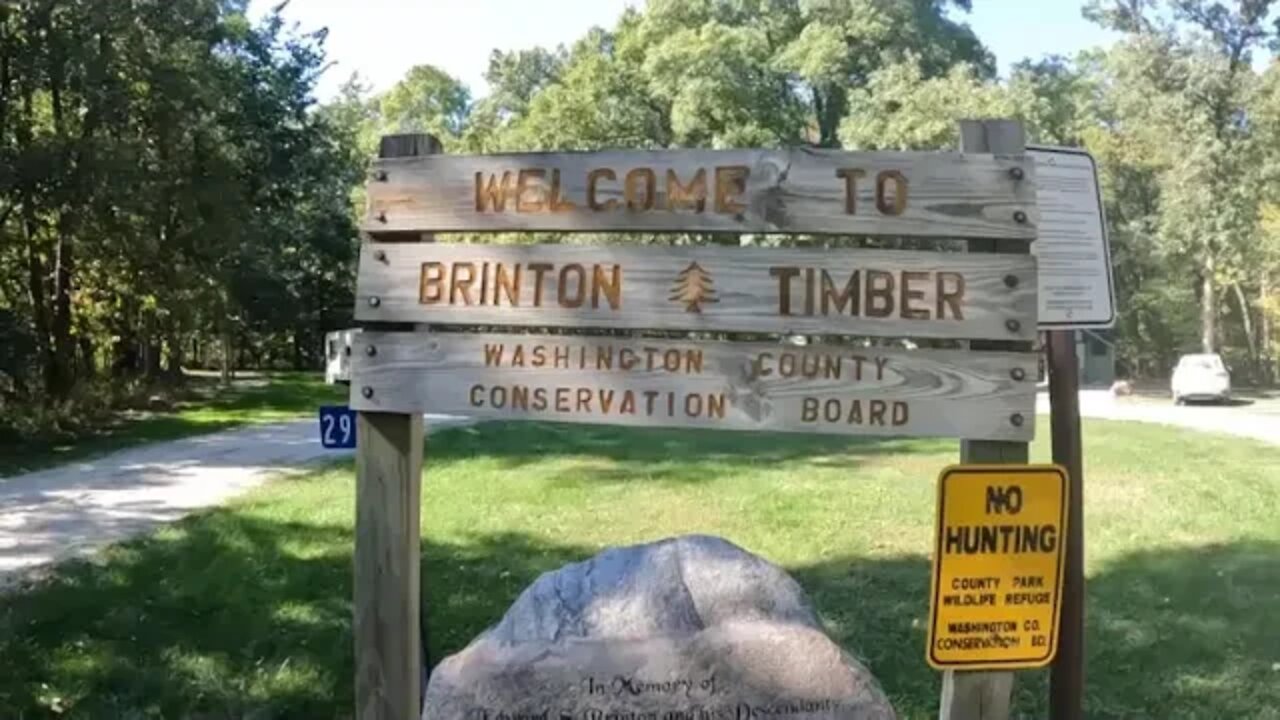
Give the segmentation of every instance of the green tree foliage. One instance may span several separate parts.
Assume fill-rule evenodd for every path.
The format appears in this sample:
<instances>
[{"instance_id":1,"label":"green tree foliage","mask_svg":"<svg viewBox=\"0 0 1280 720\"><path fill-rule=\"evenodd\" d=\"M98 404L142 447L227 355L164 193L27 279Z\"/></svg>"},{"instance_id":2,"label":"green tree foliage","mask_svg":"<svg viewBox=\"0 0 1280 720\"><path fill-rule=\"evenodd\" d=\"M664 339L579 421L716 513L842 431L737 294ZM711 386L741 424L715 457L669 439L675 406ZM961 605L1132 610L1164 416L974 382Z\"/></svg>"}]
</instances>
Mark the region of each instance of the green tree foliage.
<instances>
[{"instance_id":1,"label":"green tree foliage","mask_svg":"<svg viewBox=\"0 0 1280 720\"><path fill-rule=\"evenodd\" d=\"M1024 60L997 79L994 59L964 22L969 0L653 0L563 47L492 51L483 98L435 66L417 65L395 86L374 94L353 77L321 108L311 94L324 64L324 33L291 29L274 13L256 22L245 17L246 0L12 0L0 3L0 369L0 392L64 396L80 381L116 372L160 374L218 346L219 355L266 361L314 362L322 331L344 324L350 305L355 211L363 206L362 169L384 133L431 132L449 152L809 145L856 148L935 149L953 147L957 119L1006 115L1024 119L1034 142L1085 146L1099 159L1118 283L1118 348L1130 372L1159 373L1186 349L1220 348L1262 377L1274 366L1280 261L1280 69L1255 70L1255 56L1277 42L1272 0L1089 0L1083 11L1124 38L1110 49ZM526 242L540 235L484 239Z\"/></svg>"},{"instance_id":2,"label":"green tree foliage","mask_svg":"<svg viewBox=\"0 0 1280 720\"><path fill-rule=\"evenodd\" d=\"M539 48L529 50L506 52L495 50L491 54L489 67L484 77L490 88L489 93L484 99L484 106L500 120L521 116L526 113L533 98L539 91L558 80L563 70L567 53L562 47L553 52Z\"/></svg>"},{"instance_id":3,"label":"green tree foliage","mask_svg":"<svg viewBox=\"0 0 1280 720\"><path fill-rule=\"evenodd\" d=\"M462 146L469 152L487 152L497 150L491 143L513 120L526 116L535 95L558 80L563 71L568 52L561 46L555 52L540 48L523 51L504 52L496 49L492 52L485 79L489 86L489 94L473 105L468 116Z\"/></svg>"},{"instance_id":4,"label":"green tree foliage","mask_svg":"<svg viewBox=\"0 0 1280 720\"><path fill-rule=\"evenodd\" d=\"M670 137L669 120L646 91L641 55L631 50L614 35L596 28L574 44L557 78L532 97L525 114L511 117L487 143L493 147L508 149L546 150L563 149L583 150L610 147L646 147L665 145ZM627 15L620 23L621 29L630 30L638 21L634 15Z\"/></svg>"},{"instance_id":5,"label":"green tree foliage","mask_svg":"<svg viewBox=\"0 0 1280 720\"><path fill-rule=\"evenodd\" d=\"M1275 40L1275 28L1268 19L1274 0L1244 0L1230 5L1200 0L1171 0L1161 9L1151 3L1091 2L1085 11L1105 25L1129 34L1094 66L1106 91L1101 104L1108 137L1095 131L1101 159L1118 181L1112 183L1113 206L1127 232L1119 236L1131 259L1148 258L1145 274L1154 287L1130 286L1140 298L1149 293L1166 307L1143 303L1153 337L1169 336L1168 343L1188 350L1192 344L1181 308L1199 307L1198 343L1203 351L1244 346L1244 369L1264 375L1256 307L1244 287L1258 288L1262 274L1274 271L1256 260L1266 138L1252 118L1258 114L1259 75L1252 69L1253 54ZM1162 342L1156 342L1160 355L1169 355ZM1222 320L1233 315L1236 322L1224 327ZM1236 297L1235 308L1227 309L1228 297Z\"/></svg>"},{"instance_id":6,"label":"green tree foliage","mask_svg":"<svg viewBox=\"0 0 1280 720\"><path fill-rule=\"evenodd\" d=\"M957 63L967 63L977 76L988 79L994 75L994 60L968 26L954 20L947 10L967 11L970 7L968 0L810 0L798 4L802 20L794 37L790 38L775 62L791 73L800 91L809 96L811 114L819 146L836 147L837 132L850 103L850 94L867 88L881 68L910 61L925 79L948 74Z\"/></svg>"},{"instance_id":7,"label":"green tree foliage","mask_svg":"<svg viewBox=\"0 0 1280 720\"><path fill-rule=\"evenodd\" d=\"M378 113L383 133L429 133L442 138L454 138L461 133L469 107L469 94L466 88L446 73L430 65L419 65L410 69L404 78L378 99Z\"/></svg>"},{"instance_id":8,"label":"green tree foliage","mask_svg":"<svg viewBox=\"0 0 1280 720\"><path fill-rule=\"evenodd\" d=\"M956 120L975 117L1018 117L1026 123L1032 142L1088 147L1099 161L1111 235L1119 311L1117 337L1122 370L1140 374L1164 373L1179 353L1202 348L1224 349L1261 378L1273 364L1276 264L1261 217L1263 208L1280 205L1280 99L1280 71L1254 72L1252 57L1277 38L1268 18L1275 0L1088 0L1085 15L1125 36L1114 47L1063 57L1023 59L1005 79L995 78L995 60L963 21L969 2L938 0L650 0L642 9L627 11L611 29L594 29L567 48L493 53L487 78L492 92L469 107L461 126L440 121L449 149L473 152L516 150L586 150L613 147L728 147L808 144L867 149L937 149L954 147ZM430 91L445 98L466 95L443 80ZM551 240L532 235L499 241Z\"/></svg>"},{"instance_id":9,"label":"green tree foliage","mask_svg":"<svg viewBox=\"0 0 1280 720\"><path fill-rule=\"evenodd\" d=\"M876 70L909 57L916 59L923 77L945 75L956 62L968 62L983 79L992 76L994 61L968 27L951 16L968 8L967 2L888 0L651 0L642 11L627 11L612 30L594 29L570 48L540 55L495 55L488 80L495 86L493 109L481 114L490 101L477 104L471 147L494 149L588 149L604 147L737 147L800 144L837 145L837 128L849 109L848 94L867 85ZM504 81L507 72L521 82ZM522 94L511 89L537 89Z\"/></svg>"},{"instance_id":10,"label":"green tree foliage","mask_svg":"<svg viewBox=\"0 0 1280 720\"><path fill-rule=\"evenodd\" d=\"M353 141L328 114L314 112L313 85L323 65L323 32L297 33L274 14L255 24L246 19L244 0L144 0L128 3L52 0L20 0L0 4L0 313L23 319L12 332L31 339L32 351L4 369L11 383L43 397L65 397L77 383L112 373L158 373L179 368L191 351L223 339L224 350L283 356L298 361L315 357L323 329L350 312L349 272L354 238L348 195L360 172Z\"/></svg>"},{"instance_id":11,"label":"green tree foliage","mask_svg":"<svg viewBox=\"0 0 1280 720\"><path fill-rule=\"evenodd\" d=\"M1277 265L1260 222L1261 202L1275 203L1280 142L1280 74L1274 65L1261 75L1252 70L1252 55L1276 36L1267 19L1272 2L1213 3L1179 0L1160 7L1154 2L1090 2L1086 14L1127 35L1110 50L1084 52L1073 61L1053 57L1019 63L1004 82L993 81L977 68L960 62L943 74L929 76L921 59L912 56L872 71L866 84L849 92L849 107L837 134L847 148L939 149L953 145L955 121L967 117L1011 116L1023 119L1034 142L1086 146L1101 165L1117 281L1119 349L1124 366L1132 372L1163 373L1180 351L1225 349L1242 361L1237 369L1265 380L1274 366L1272 324L1265 308L1272 307Z\"/></svg>"},{"instance_id":12,"label":"green tree foliage","mask_svg":"<svg viewBox=\"0 0 1280 720\"><path fill-rule=\"evenodd\" d=\"M982 79L971 65L959 64L942 76L927 77L914 58L882 68L872 73L866 86L851 92L849 100L850 108L839 129L839 138L845 147L860 149L891 149L904 150L937 149L955 146L957 121L967 118L1009 117L1017 114L1012 98L1005 88Z\"/></svg>"}]
</instances>

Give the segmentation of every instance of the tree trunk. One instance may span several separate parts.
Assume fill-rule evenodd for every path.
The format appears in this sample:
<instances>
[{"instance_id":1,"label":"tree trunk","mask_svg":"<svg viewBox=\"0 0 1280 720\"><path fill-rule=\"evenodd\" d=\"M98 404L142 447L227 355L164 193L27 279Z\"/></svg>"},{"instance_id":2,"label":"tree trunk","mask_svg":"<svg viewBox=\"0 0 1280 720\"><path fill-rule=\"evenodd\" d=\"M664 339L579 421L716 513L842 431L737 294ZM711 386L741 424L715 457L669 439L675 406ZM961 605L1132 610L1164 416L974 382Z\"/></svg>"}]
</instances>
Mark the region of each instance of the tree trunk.
<instances>
[{"instance_id":1,"label":"tree trunk","mask_svg":"<svg viewBox=\"0 0 1280 720\"><path fill-rule=\"evenodd\" d=\"M839 123L847 109L847 94L843 88L834 85L826 87L825 92L815 88L812 92L815 115L818 125L818 146L832 148L840 147L838 135Z\"/></svg>"},{"instance_id":2,"label":"tree trunk","mask_svg":"<svg viewBox=\"0 0 1280 720\"><path fill-rule=\"evenodd\" d=\"M111 375L115 377L124 377L134 374L138 368L137 347L132 329L126 334L121 334L113 342L112 346Z\"/></svg>"},{"instance_id":3,"label":"tree trunk","mask_svg":"<svg viewBox=\"0 0 1280 720\"><path fill-rule=\"evenodd\" d=\"M1248 347L1249 355L1250 372L1255 380L1260 376L1260 366L1261 362L1258 352L1258 347L1254 333L1250 307L1239 282L1233 282L1232 287L1240 308L1241 319Z\"/></svg>"},{"instance_id":4,"label":"tree trunk","mask_svg":"<svg viewBox=\"0 0 1280 720\"><path fill-rule=\"evenodd\" d=\"M224 322L221 333L221 383L228 386L231 382L232 376L232 354L233 350L232 341L232 337L229 326Z\"/></svg>"},{"instance_id":5,"label":"tree trunk","mask_svg":"<svg viewBox=\"0 0 1280 720\"><path fill-rule=\"evenodd\" d=\"M120 300L120 306L108 322L108 332L113 338L111 346L110 372L113 377L127 377L136 374L141 367L139 350L140 346L139 337L142 314L139 308L139 299L131 294L125 294Z\"/></svg>"},{"instance_id":6,"label":"tree trunk","mask_svg":"<svg viewBox=\"0 0 1280 720\"><path fill-rule=\"evenodd\" d=\"M181 339L180 334L176 332L171 332L166 342L167 348L166 367L165 371L167 378L173 381L180 381L183 376L183 368L186 349Z\"/></svg>"},{"instance_id":7,"label":"tree trunk","mask_svg":"<svg viewBox=\"0 0 1280 720\"><path fill-rule=\"evenodd\" d=\"M141 356L141 371L146 380L154 380L160 375L161 365L161 351L156 319L152 311L144 310L143 312L139 337L139 344Z\"/></svg>"},{"instance_id":8,"label":"tree trunk","mask_svg":"<svg viewBox=\"0 0 1280 720\"><path fill-rule=\"evenodd\" d=\"M1201 336L1202 352L1211 354L1217 350L1216 331L1217 307L1214 274L1215 263L1213 257L1208 257L1205 261L1203 271L1201 301Z\"/></svg>"},{"instance_id":9,"label":"tree trunk","mask_svg":"<svg viewBox=\"0 0 1280 720\"><path fill-rule=\"evenodd\" d=\"M145 372L148 379L155 379L161 377L163 373L162 362L162 344L157 338L149 335L146 346L146 355Z\"/></svg>"},{"instance_id":10,"label":"tree trunk","mask_svg":"<svg viewBox=\"0 0 1280 720\"><path fill-rule=\"evenodd\" d=\"M33 199L29 195L23 200L25 218L24 229L27 248L28 274L28 292L30 299L38 354L40 361L44 386L47 393L52 392L52 387L57 381L54 355L50 340L48 311L45 281L46 269L42 261L37 244L38 224L35 219Z\"/></svg>"},{"instance_id":11,"label":"tree trunk","mask_svg":"<svg viewBox=\"0 0 1280 720\"><path fill-rule=\"evenodd\" d=\"M71 336L72 316L71 297L75 267L74 244L74 222L69 210L63 208L58 213L54 262L53 313L51 327L53 347L53 381L48 391L55 397L62 398L68 395L74 382L73 368L75 349ZM59 51L51 55L48 75L50 112L55 135L62 140L67 140L63 98L65 62ZM59 159L61 164L71 164L73 173L79 173L78 163L71 162L71 156L64 150Z\"/></svg>"},{"instance_id":12,"label":"tree trunk","mask_svg":"<svg viewBox=\"0 0 1280 720\"><path fill-rule=\"evenodd\" d=\"M96 347L92 338L87 335L82 335L78 338L79 356L80 360L77 366L77 376L84 378L93 378L96 374L97 369L96 362Z\"/></svg>"},{"instance_id":13,"label":"tree trunk","mask_svg":"<svg viewBox=\"0 0 1280 720\"><path fill-rule=\"evenodd\" d=\"M52 327L55 375L56 382L50 391L55 397L65 397L70 391L75 379L73 370L75 354L75 348L71 333L72 321L72 307L71 300L74 272L74 256L71 224L64 214L59 226L55 265L54 308Z\"/></svg>"},{"instance_id":14,"label":"tree trunk","mask_svg":"<svg viewBox=\"0 0 1280 720\"><path fill-rule=\"evenodd\" d=\"M1260 276L1259 306L1261 310L1260 321L1258 330L1259 344L1264 361L1264 376L1261 381L1270 385L1275 377L1276 363L1272 355L1272 331L1271 318L1269 313L1270 275L1269 271L1264 269Z\"/></svg>"}]
</instances>

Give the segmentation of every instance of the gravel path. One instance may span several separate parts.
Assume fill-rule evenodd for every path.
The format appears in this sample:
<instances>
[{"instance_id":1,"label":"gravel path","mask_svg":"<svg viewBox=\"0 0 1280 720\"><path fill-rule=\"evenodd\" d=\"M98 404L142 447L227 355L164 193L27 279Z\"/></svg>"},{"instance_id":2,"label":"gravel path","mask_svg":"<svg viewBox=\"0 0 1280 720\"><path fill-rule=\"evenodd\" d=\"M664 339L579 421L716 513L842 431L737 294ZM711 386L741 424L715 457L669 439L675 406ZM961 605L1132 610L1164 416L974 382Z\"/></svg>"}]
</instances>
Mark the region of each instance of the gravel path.
<instances>
[{"instance_id":1,"label":"gravel path","mask_svg":"<svg viewBox=\"0 0 1280 720\"><path fill-rule=\"evenodd\" d=\"M260 425L179 440L140 446L93 459L37 472L0 479L0 587L17 580L30 569L71 556L86 554L97 548L178 519L195 510L223 503L279 473L298 472L351 452L326 450L319 444L316 418L277 424ZM427 417L427 424L434 429L465 422L461 418Z\"/></svg>"},{"instance_id":2,"label":"gravel path","mask_svg":"<svg viewBox=\"0 0 1280 720\"><path fill-rule=\"evenodd\" d=\"M279 473L298 472L343 454L320 447L316 419L310 418L286 423L257 426L133 448L91 460L0 480L0 588L14 581L29 570L69 556L86 554L100 547L178 519L195 510L223 503ZM1176 406L1145 400L1115 399L1107 391L1082 391L1081 414L1086 417L1159 423L1250 438L1280 445L1280 409L1269 407ZM428 425L436 429L466 422L464 418L428 416ZM1038 397L1038 411L1049 411L1046 393Z\"/></svg>"},{"instance_id":3,"label":"gravel path","mask_svg":"<svg viewBox=\"0 0 1280 720\"><path fill-rule=\"evenodd\" d=\"M1219 405L1193 405L1175 406L1171 401L1163 402L1147 398L1115 398L1106 390L1083 390L1080 394L1081 415L1085 417L1164 424L1202 431L1221 433L1253 439L1280 446L1280 408L1269 404L1223 406ZM1039 393L1037 411L1046 415L1049 410L1047 393Z\"/></svg>"}]
</instances>

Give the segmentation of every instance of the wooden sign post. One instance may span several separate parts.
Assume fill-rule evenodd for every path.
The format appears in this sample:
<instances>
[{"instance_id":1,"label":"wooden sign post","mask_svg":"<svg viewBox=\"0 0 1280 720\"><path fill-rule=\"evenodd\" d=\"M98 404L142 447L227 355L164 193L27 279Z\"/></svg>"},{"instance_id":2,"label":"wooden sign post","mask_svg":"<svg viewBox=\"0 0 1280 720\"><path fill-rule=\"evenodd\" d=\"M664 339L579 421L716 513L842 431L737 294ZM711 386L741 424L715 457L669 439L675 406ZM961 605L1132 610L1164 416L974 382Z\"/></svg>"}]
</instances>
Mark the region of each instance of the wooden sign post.
<instances>
[{"instance_id":1,"label":"wooden sign post","mask_svg":"<svg viewBox=\"0 0 1280 720\"><path fill-rule=\"evenodd\" d=\"M385 720L414 718L418 716L421 691L420 564L420 506L423 459L423 414L376 410L358 413L356 468L356 535L354 559L354 611L356 716L361 720ZM380 157L417 157L441 151L438 141L425 134L383 137ZM378 233L369 233L370 245L421 241L421 233ZM399 325L382 325L389 330Z\"/></svg>"},{"instance_id":2,"label":"wooden sign post","mask_svg":"<svg viewBox=\"0 0 1280 720\"><path fill-rule=\"evenodd\" d=\"M447 157L418 136L387 138L373 170L358 279L356 317L366 325L354 345L351 406L359 411L355 609L357 717L361 720L403 720L419 713L419 563L423 412L447 412L477 417L648 426L961 438L964 462L1025 463L1035 426L1037 271L1028 247L1038 234L1033 162L1025 155L1022 127L1013 121L963 123L961 153L862 153L811 149L623 151ZM439 231L492 232L523 230L609 232L748 232L895 236L968 241L970 251L640 246L515 246L406 243ZM1012 674L946 673L941 717L988 720L1007 717ZM822 341L800 345L783 340L796 335L819 335ZM724 339L735 331L754 334L751 343Z\"/></svg>"},{"instance_id":3,"label":"wooden sign post","mask_svg":"<svg viewBox=\"0 0 1280 720\"><path fill-rule=\"evenodd\" d=\"M1009 717L1014 677L1012 671L964 671L948 670L944 672L939 714L940 720L1005 720ZM1022 124L1014 121L991 120L987 121L962 121L960 125L960 147L962 152L1020 155L1025 151L1025 132ZM961 444L961 462L968 464L1026 464L1029 458L1029 445L1025 442L966 440ZM1024 244L1012 244L998 240L984 240L970 243L969 252L1002 252L1025 253L1030 249ZM970 343L973 349L1031 350L1030 344L980 343ZM1034 423L1034 412L1028 417Z\"/></svg>"}]
</instances>

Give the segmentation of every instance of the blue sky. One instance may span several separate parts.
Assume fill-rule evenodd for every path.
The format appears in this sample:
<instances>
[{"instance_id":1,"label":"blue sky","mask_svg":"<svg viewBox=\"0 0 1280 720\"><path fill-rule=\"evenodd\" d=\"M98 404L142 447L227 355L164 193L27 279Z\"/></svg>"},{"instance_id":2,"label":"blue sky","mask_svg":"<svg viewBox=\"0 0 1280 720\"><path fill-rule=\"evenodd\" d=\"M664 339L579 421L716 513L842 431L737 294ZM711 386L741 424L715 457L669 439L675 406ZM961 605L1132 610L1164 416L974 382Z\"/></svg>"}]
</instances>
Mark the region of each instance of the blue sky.
<instances>
[{"instance_id":1,"label":"blue sky","mask_svg":"<svg viewBox=\"0 0 1280 720\"><path fill-rule=\"evenodd\" d=\"M320 95L325 99L355 70L377 90L387 89L415 64L435 64L466 83L475 95L484 94L483 74L492 48L513 49L572 42L595 24L610 27L626 6L641 4L642 0L431 0L292 0L285 14L306 29L329 27L329 57L337 63L321 84ZM1020 59L1051 54L1071 55L1081 49L1110 43L1116 37L1081 18L1081 0L973 0L974 11L964 18L996 56L1003 70ZM260 16L280 0L251 0L251 15Z\"/></svg>"}]
</instances>

